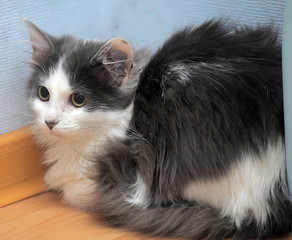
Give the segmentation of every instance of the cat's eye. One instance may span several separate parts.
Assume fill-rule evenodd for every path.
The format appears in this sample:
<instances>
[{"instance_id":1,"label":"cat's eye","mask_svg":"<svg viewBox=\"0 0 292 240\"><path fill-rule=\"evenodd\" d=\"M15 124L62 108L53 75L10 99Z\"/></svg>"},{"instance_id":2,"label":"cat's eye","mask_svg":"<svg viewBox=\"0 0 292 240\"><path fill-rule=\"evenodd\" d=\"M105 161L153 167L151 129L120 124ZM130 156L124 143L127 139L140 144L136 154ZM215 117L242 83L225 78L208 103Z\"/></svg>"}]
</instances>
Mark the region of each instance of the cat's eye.
<instances>
[{"instance_id":1,"label":"cat's eye","mask_svg":"<svg viewBox=\"0 0 292 240\"><path fill-rule=\"evenodd\" d=\"M48 89L46 87L40 86L38 89L38 94L39 98L43 101L47 101L49 100L50 96Z\"/></svg>"},{"instance_id":2,"label":"cat's eye","mask_svg":"<svg viewBox=\"0 0 292 240\"><path fill-rule=\"evenodd\" d=\"M80 93L76 92L78 93L73 93L71 96L71 101L73 105L77 107L81 107L85 105L86 101L86 99L85 95L84 95L81 93Z\"/></svg>"}]
</instances>

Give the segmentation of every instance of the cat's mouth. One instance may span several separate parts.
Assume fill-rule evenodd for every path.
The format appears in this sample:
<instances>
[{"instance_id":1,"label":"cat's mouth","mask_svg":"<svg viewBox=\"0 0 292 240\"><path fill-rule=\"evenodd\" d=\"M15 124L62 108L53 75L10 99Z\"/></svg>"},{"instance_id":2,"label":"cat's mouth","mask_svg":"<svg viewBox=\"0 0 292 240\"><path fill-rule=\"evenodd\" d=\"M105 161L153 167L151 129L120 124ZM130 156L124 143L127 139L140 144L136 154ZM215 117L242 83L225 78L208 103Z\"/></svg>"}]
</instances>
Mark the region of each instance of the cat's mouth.
<instances>
[{"instance_id":1,"label":"cat's mouth","mask_svg":"<svg viewBox=\"0 0 292 240\"><path fill-rule=\"evenodd\" d=\"M53 129L46 128L45 132L50 135L52 136L59 137L63 138L64 136L64 134L63 134L59 131L58 130L53 128Z\"/></svg>"},{"instance_id":2,"label":"cat's mouth","mask_svg":"<svg viewBox=\"0 0 292 240\"><path fill-rule=\"evenodd\" d=\"M63 131L59 129L55 128L57 129L53 128L51 131L48 127L45 131L47 135L48 135L54 138L66 140L70 140L72 137L73 132L72 131L68 132L69 131Z\"/></svg>"},{"instance_id":3,"label":"cat's mouth","mask_svg":"<svg viewBox=\"0 0 292 240\"><path fill-rule=\"evenodd\" d=\"M49 130L50 134L54 136L61 136L61 134L53 130Z\"/></svg>"}]
</instances>

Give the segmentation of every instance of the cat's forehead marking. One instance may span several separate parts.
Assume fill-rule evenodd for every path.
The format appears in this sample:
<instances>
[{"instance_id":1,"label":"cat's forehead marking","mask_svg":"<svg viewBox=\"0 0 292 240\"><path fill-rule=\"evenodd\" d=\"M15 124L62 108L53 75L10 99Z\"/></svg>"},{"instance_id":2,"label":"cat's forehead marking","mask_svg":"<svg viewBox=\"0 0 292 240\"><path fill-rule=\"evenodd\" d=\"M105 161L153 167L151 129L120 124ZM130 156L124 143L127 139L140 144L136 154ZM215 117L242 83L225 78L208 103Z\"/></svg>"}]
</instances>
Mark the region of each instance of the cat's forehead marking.
<instances>
[{"instance_id":1,"label":"cat's forehead marking","mask_svg":"<svg viewBox=\"0 0 292 240\"><path fill-rule=\"evenodd\" d=\"M46 86L49 90L51 95L52 94L56 93L63 94L70 93L71 91L71 86L70 86L68 77L64 70L63 65L64 58L61 58L56 66L50 73L45 83Z\"/></svg>"}]
</instances>

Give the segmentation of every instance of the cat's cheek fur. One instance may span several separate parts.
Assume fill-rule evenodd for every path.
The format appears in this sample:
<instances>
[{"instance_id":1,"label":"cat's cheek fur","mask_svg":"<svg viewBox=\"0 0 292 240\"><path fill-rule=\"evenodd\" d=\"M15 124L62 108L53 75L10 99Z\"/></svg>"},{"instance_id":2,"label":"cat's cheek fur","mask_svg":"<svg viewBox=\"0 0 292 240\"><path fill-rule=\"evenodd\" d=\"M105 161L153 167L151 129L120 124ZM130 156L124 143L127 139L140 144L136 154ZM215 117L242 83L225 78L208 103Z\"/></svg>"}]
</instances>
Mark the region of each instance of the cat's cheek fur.
<instances>
[{"instance_id":1,"label":"cat's cheek fur","mask_svg":"<svg viewBox=\"0 0 292 240\"><path fill-rule=\"evenodd\" d=\"M51 120L56 119L56 115L58 110L52 110L52 108L48 102L44 102L35 97L31 104L35 117L34 123L32 127L32 130L35 134L40 143L46 145L54 142L59 139L59 137L67 138L67 140L73 140L74 132L79 129L79 125L77 121L72 121L74 115L75 119L81 118L85 115L83 110L80 109L76 110L69 109L73 107L67 107L66 111L59 114L58 117L58 123L51 131L47 126L46 122ZM39 133L42 136L38 136Z\"/></svg>"},{"instance_id":2,"label":"cat's cheek fur","mask_svg":"<svg viewBox=\"0 0 292 240\"><path fill-rule=\"evenodd\" d=\"M49 129L45 123L45 119L46 105L47 103L42 101L37 98L34 98L31 102L31 108L34 113L34 118L33 123L31 127L31 132L35 135L36 139L40 144L44 144L45 145L50 141L49 139L51 138Z\"/></svg>"},{"instance_id":3,"label":"cat's cheek fur","mask_svg":"<svg viewBox=\"0 0 292 240\"><path fill-rule=\"evenodd\" d=\"M269 144L267 149L258 155L251 153L244 153L241 158L234 164L225 176L223 176L219 179L200 182L192 182L188 183L183 192L183 196L190 201L194 201L195 200L202 203L207 203L220 210L223 216L231 217L235 222L238 228L240 228L242 221L246 218L248 213L251 211L258 223L265 224L269 210L269 200L277 190L275 187L279 180L285 182L285 156L284 145L281 138L277 141Z\"/></svg>"}]
</instances>

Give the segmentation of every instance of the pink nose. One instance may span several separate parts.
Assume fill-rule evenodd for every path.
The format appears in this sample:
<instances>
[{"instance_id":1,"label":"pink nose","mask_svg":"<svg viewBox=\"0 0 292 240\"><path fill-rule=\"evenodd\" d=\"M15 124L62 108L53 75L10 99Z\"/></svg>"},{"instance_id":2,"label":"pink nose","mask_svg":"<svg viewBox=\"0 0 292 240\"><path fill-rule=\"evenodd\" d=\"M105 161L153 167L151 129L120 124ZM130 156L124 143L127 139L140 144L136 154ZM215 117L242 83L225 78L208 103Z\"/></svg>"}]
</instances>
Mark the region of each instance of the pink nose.
<instances>
[{"instance_id":1,"label":"pink nose","mask_svg":"<svg viewBox=\"0 0 292 240\"><path fill-rule=\"evenodd\" d=\"M52 128L59 122L49 122L45 121L45 122L50 130L54 129Z\"/></svg>"}]
</instances>

